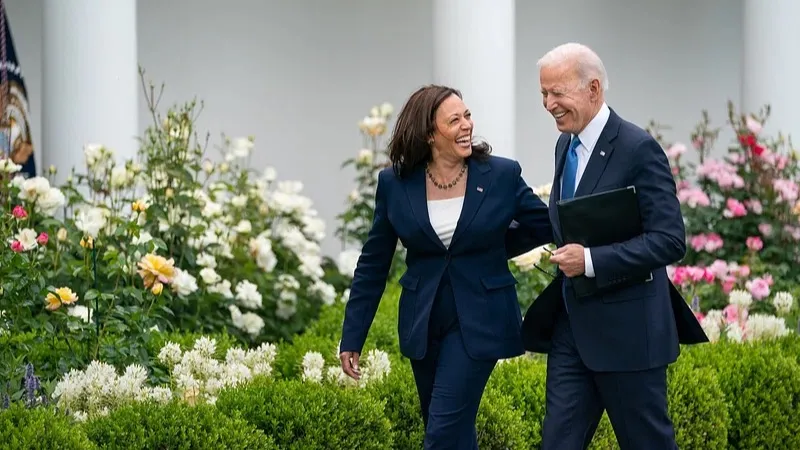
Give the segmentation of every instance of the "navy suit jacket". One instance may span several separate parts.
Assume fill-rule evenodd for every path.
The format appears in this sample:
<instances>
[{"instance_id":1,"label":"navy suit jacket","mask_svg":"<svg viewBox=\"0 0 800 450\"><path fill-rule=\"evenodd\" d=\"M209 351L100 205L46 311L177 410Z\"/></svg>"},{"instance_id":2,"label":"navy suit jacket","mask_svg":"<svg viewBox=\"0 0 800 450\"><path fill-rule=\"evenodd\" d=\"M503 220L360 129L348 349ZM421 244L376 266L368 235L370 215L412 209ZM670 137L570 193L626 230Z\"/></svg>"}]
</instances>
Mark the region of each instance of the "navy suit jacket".
<instances>
[{"instance_id":1,"label":"navy suit jacket","mask_svg":"<svg viewBox=\"0 0 800 450\"><path fill-rule=\"evenodd\" d=\"M373 223L357 264L345 313L340 351L361 352L382 296L398 238L407 250L406 271L399 280L402 290L400 299L398 328L401 352L410 359L421 359L426 355L429 315L441 280L446 271L450 277L463 339L468 354L475 359L503 359L524 353L520 330L522 319L515 288L516 280L509 270L505 238L510 224L514 220L532 238L528 245L541 245L552 242L552 230L546 206L533 192L521 176L521 167L516 161L491 155L485 162L469 158L464 204L449 249L444 246L432 227L428 215L424 167L418 168L405 178L399 178L390 167L379 173Z\"/></svg>"},{"instance_id":2,"label":"navy suit jacket","mask_svg":"<svg viewBox=\"0 0 800 450\"><path fill-rule=\"evenodd\" d=\"M666 365L675 361L679 354L679 342L690 343L706 342L707 338L689 307L668 279L666 266L681 260L686 252L685 229L674 182L666 154L655 139L644 130L622 119L611 109L610 116L592 153L575 193L576 197L634 185L637 191L644 233L627 241L590 249L597 285L602 293L577 299L568 281L566 291L568 314L578 351L585 365L593 371L639 371ZM559 272L558 276L533 303L526 314L524 327L526 349L545 353L549 351L551 334L556 316L563 303L561 285L564 274ZM556 245L564 246L555 202L561 197L561 179L571 135L564 132L557 141L555 156L556 164L549 209ZM630 276L649 272L653 274L652 281L630 285L623 284Z\"/></svg>"}]
</instances>

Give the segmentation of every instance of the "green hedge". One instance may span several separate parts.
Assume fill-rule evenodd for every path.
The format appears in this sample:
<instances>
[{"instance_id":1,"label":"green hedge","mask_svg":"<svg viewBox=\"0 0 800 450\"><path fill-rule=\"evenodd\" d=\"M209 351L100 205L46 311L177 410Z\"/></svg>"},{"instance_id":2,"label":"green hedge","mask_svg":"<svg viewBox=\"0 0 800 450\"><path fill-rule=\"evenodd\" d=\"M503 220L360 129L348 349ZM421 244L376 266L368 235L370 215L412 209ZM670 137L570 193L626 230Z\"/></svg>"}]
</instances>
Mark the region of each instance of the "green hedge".
<instances>
[{"instance_id":1,"label":"green hedge","mask_svg":"<svg viewBox=\"0 0 800 450\"><path fill-rule=\"evenodd\" d=\"M392 354L392 370L385 380L360 388L316 384L295 379L260 379L244 386L223 390L214 406L136 404L113 412L79 427L51 408L26 409L18 404L0 413L0 448L25 448L27 444L56 442L59 448L146 448L275 448L300 449L351 448L374 449L419 449L424 435L416 390L408 361ZM800 367L797 354L786 354L787 349L798 348L798 338L793 336L776 342L758 345L720 343L687 348L668 372L668 399L679 448L727 449L800 448ZM500 363L490 379L480 407L477 424L481 449L536 449L541 445L541 425L544 414L546 364L542 357L522 357ZM618 449L611 424L604 416L590 449Z\"/></svg>"},{"instance_id":2,"label":"green hedge","mask_svg":"<svg viewBox=\"0 0 800 450\"><path fill-rule=\"evenodd\" d=\"M344 389L334 386L291 380L274 382L268 379L261 379L241 388L223 391L216 402L217 409L227 414L242 417L274 439L279 448L290 450L321 450L333 448L375 450L392 448L391 424L383 413L384 405L376 399L357 389Z\"/></svg>"},{"instance_id":3,"label":"green hedge","mask_svg":"<svg viewBox=\"0 0 800 450\"><path fill-rule=\"evenodd\" d=\"M683 356L684 363L712 370L717 374L729 418L728 443L732 449L775 449L779 448L796 449L800 448L800 374L797 353L785 353L784 348L798 348L797 337L793 336L774 344L737 344L700 346Z\"/></svg>"},{"instance_id":4,"label":"green hedge","mask_svg":"<svg viewBox=\"0 0 800 450\"><path fill-rule=\"evenodd\" d=\"M88 450L97 448L87 437L80 428L76 429L69 418L51 408L37 408L27 409L18 402L6 410L0 410L0 449L38 449Z\"/></svg>"},{"instance_id":5,"label":"green hedge","mask_svg":"<svg viewBox=\"0 0 800 450\"><path fill-rule=\"evenodd\" d=\"M0 413L0 448L24 448L32 443L61 448L140 448L144 441L151 448L269 448L304 449L352 448L369 449L420 449L424 434L417 395L409 362L397 351L397 289L388 288L364 350L377 347L389 351L393 369L386 379L363 388L343 387L300 381L301 360L307 351L319 351L330 364L337 364L336 346L340 335L344 308L341 304L326 308L308 332L280 345L272 377L222 391L215 406L202 406L141 404L127 407L80 426L51 408L26 409L17 405ZM668 370L668 402L679 448L726 449L800 449L800 338L794 334L780 340L756 344L715 343L683 348L681 357ZM480 449L535 449L541 446L541 426L544 415L546 368L544 356L517 358L499 363L487 385L477 419ZM611 424L604 415L590 449L618 449ZM196 336L171 335L162 336L188 345ZM221 355L231 341L217 337ZM48 356L43 342L36 344L37 354ZM197 437L184 439L185 433Z\"/></svg>"},{"instance_id":6,"label":"green hedge","mask_svg":"<svg viewBox=\"0 0 800 450\"><path fill-rule=\"evenodd\" d=\"M190 406L183 403L174 402L166 405L148 403L134 404L112 411L108 416L102 417L87 423L84 428L89 439L102 449L137 450L162 449L214 449L235 448L259 450L268 450L277 449L272 439L243 419L235 416L230 417L211 405Z\"/></svg>"}]
</instances>

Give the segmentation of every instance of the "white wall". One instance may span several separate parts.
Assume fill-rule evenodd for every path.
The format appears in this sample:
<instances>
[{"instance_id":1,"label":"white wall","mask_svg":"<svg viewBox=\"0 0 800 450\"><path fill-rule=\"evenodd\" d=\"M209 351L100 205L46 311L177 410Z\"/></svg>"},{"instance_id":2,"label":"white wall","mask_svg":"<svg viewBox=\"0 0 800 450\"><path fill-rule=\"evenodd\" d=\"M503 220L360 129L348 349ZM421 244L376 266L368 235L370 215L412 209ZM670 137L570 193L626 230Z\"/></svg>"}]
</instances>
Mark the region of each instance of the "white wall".
<instances>
[{"instance_id":1,"label":"white wall","mask_svg":"<svg viewBox=\"0 0 800 450\"><path fill-rule=\"evenodd\" d=\"M321 214L330 222L326 252L335 253L339 248L333 237L333 217L340 212L351 186L352 172L339 170L340 161L356 153L361 144L356 124L373 105L387 100L399 108L408 94L432 79L432 16L430 0L292 0L232 0L228 2L205 0L138 0L139 60L155 83L166 82L164 106L198 97L206 102L199 124L216 138L222 131L231 136L255 134L257 146L252 162L254 169L273 164L282 179L301 179ZM623 117L644 126L651 118L672 126L669 137L686 140L702 109L708 109L717 125L725 123L727 99L739 102L742 63L741 0L670 1L589 0L517 1L517 116L516 153L529 184L536 185L550 181L556 132L552 119L542 109L535 62L545 51L564 41L579 41L594 47L604 61L610 77L609 104ZM5 0L30 95L35 143L40 141L42 0ZM142 127L149 123L146 111L141 111ZM483 112L475 111L476 121Z\"/></svg>"}]
</instances>

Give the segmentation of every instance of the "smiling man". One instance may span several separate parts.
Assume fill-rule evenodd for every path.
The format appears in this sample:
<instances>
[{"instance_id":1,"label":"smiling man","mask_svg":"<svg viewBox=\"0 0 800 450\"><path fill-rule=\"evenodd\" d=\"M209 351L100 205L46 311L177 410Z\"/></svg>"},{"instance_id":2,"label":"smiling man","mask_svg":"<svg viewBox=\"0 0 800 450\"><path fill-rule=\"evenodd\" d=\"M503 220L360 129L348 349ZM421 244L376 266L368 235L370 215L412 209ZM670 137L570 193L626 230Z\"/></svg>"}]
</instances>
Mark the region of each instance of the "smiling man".
<instances>
[{"instance_id":1,"label":"smiling man","mask_svg":"<svg viewBox=\"0 0 800 450\"><path fill-rule=\"evenodd\" d=\"M548 315L529 310L525 320L538 334L529 349L548 353L545 414L542 449L574 450L586 448L593 436L603 412L607 411L621 449L677 449L673 427L667 411L667 366L678 358L680 343L695 343L708 341L687 306L668 279L665 267L682 259L686 250L685 231L675 186L665 152L645 130L619 117L604 101L609 82L602 61L590 48L569 42L550 51L538 61L543 106L552 115L561 134L555 149L555 173L550 201L550 216L557 248L550 260L558 266L559 274L551 288L546 289L533 304ZM555 202L630 186L636 187L643 232L630 240L590 248L563 241ZM571 282L578 277L590 277L602 291L578 297ZM650 280L634 283L620 281L639 278L644 273L652 274ZM597 222L597 228L609 225Z\"/></svg>"}]
</instances>

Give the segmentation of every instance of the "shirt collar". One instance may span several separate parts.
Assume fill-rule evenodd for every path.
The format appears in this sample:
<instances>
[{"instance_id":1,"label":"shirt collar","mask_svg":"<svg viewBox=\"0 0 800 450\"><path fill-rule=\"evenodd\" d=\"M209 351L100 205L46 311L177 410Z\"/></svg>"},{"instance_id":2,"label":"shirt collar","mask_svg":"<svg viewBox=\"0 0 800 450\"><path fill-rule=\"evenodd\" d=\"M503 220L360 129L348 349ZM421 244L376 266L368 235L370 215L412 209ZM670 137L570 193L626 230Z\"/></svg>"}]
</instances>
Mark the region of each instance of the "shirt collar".
<instances>
[{"instance_id":1,"label":"shirt collar","mask_svg":"<svg viewBox=\"0 0 800 450\"><path fill-rule=\"evenodd\" d=\"M604 102L598 112L595 116L578 136L583 147L591 154L610 116L610 110L605 102Z\"/></svg>"}]
</instances>

